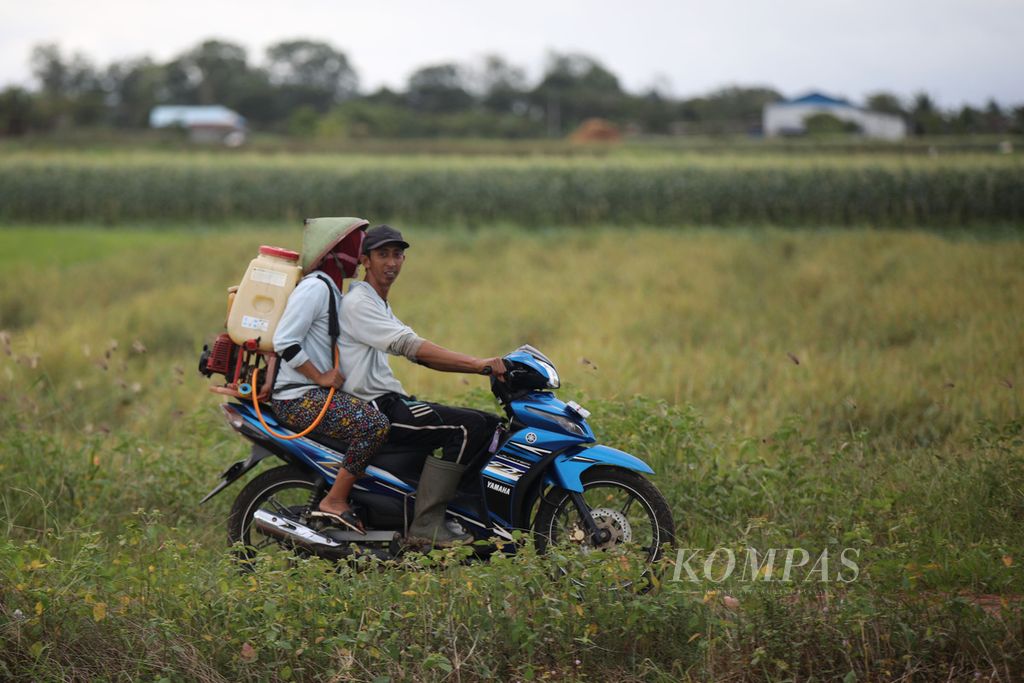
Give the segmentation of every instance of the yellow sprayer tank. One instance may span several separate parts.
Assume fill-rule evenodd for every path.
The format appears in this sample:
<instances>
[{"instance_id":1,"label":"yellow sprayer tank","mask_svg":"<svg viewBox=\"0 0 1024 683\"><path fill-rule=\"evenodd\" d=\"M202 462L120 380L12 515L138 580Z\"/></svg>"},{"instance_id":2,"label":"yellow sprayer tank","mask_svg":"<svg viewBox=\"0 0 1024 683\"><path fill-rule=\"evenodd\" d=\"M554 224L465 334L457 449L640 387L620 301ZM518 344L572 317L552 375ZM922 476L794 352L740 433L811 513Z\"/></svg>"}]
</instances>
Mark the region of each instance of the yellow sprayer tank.
<instances>
[{"instance_id":1,"label":"yellow sprayer tank","mask_svg":"<svg viewBox=\"0 0 1024 683\"><path fill-rule=\"evenodd\" d=\"M258 349L264 351L273 351L273 336L277 325L283 313L288 299L302 275L298 253L277 247L261 246L258 255L250 263L241 282L229 303L227 330L230 337L237 344L242 344L249 340L259 339Z\"/></svg>"}]
</instances>

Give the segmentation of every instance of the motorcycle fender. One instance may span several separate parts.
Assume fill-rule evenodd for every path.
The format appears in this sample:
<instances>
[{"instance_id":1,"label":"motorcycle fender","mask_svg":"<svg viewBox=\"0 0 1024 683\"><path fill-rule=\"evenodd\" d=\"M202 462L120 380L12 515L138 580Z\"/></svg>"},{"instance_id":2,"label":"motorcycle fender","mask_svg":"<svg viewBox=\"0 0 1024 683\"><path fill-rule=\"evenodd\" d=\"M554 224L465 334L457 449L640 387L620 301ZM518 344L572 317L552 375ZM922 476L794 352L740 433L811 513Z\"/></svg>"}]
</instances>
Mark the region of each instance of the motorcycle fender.
<instances>
[{"instance_id":1,"label":"motorcycle fender","mask_svg":"<svg viewBox=\"0 0 1024 683\"><path fill-rule=\"evenodd\" d=\"M234 463L225 470L220 476L221 482L202 499L199 504L204 504L254 467L261 461L266 458L274 455L271 451L258 444L253 444L250 456L245 460L241 460Z\"/></svg>"},{"instance_id":2,"label":"motorcycle fender","mask_svg":"<svg viewBox=\"0 0 1024 683\"><path fill-rule=\"evenodd\" d=\"M595 445L589 448L584 448L557 455L549 469L551 483L569 491L583 492L581 476L584 471L595 466L614 466L646 474L654 474L654 470L638 458L622 451L603 445Z\"/></svg>"}]
</instances>

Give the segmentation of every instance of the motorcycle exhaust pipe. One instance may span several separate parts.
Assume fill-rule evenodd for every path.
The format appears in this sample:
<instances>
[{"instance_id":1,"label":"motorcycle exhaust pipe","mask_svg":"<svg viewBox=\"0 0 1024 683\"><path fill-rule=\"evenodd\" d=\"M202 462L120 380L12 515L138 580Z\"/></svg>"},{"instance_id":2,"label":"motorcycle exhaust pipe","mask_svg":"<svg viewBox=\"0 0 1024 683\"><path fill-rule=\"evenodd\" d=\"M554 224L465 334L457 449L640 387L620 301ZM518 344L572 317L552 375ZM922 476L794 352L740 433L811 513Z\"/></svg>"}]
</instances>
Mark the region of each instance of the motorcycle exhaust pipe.
<instances>
[{"instance_id":1,"label":"motorcycle exhaust pipe","mask_svg":"<svg viewBox=\"0 0 1024 683\"><path fill-rule=\"evenodd\" d=\"M259 532L308 551L316 556L332 560L336 560L352 555L353 551L347 543L341 543L325 534L271 512L263 510L256 510L253 517L253 525ZM371 531L367 535L345 540L357 542L364 541L387 541L392 539L394 532L375 532ZM363 548L364 552L375 555L383 559L390 559L393 555L375 548Z\"/></svg>"},{"instance_id":2,"label":"motorcycle exhaust pipe","mask_svg":"<svg viewBox=\"0 0 1024 683\"><path fill-rule=\"evenodd\" d=\"M330 559L338 559L348 553L348 548L329 537L301 524L264 510L256 510L253 519L253 526L261 533L306 550L318 556Z\"/></svg>"}]
</instances>

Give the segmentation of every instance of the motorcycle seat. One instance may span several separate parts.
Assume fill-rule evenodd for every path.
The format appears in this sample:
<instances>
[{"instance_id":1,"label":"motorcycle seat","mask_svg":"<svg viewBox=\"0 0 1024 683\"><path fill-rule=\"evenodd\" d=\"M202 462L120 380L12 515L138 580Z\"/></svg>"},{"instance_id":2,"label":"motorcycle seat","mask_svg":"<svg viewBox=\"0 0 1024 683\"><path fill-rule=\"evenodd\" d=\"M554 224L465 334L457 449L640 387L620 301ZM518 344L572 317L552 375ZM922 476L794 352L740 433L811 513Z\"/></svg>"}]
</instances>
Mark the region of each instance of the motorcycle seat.
<instances>
[{"instance_id":1,"label":"motorcycle seat","mask_svg":"<svg viewBox=\"0 0 1024 683\"><path fill-rule=\"evenodd\" d=\"M405 445L397 445L385 444L371 459L369 464L387 471L405 481L410 482L418 481L425 459L429 455L428 451ZM316 433L307 436L314 441L338 453L346 453L348 449L348 442Z\"/></svg>"},{"instance_id":2,"label":"motorcycle seat","mask_svg":"<svg viewBox=\"0 0 1024 683\"><path fill-rule=\"evenodd\" d=\"M370 459L369 464L384 470L409 483L418 481L426 458L431 452L404 445L385 445Z\"/></svg>"},{"instance_id":3,"label":"motorcycle seat","mask_svg":"<svg viewBox=\"0 0 1024 683\"><path fill-rule=\"evenodd\" d=\"M346 453L348 449L348 442L343 440L337 439L314 432L307 435L308 438L330 449L339 453Z\"/></svg>"}]
</instances>

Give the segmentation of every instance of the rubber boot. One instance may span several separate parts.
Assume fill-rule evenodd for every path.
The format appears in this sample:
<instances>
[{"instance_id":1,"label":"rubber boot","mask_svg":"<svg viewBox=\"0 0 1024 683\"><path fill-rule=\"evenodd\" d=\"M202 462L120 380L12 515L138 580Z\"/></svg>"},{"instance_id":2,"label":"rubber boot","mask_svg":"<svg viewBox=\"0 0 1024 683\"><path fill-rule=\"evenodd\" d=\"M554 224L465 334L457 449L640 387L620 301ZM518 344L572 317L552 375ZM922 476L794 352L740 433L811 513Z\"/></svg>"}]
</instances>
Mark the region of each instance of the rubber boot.
<instances>
[{"instance_id":1,"label":"rubber boot","mask_svg":"<svg viewBox=\"0 0 1024 683\"><path fill-rule=\"evenodd\" d=\"M407 535L407 542L416 545L431 545L435 547L450 547L459 543L471 541L473 537L468 534L454 534L445 524L446 505L454 496L461 477L467 466L451 463L432 456L426 459L417 490L414 511L414 518Z\"/></svg>"}]
</instances>

